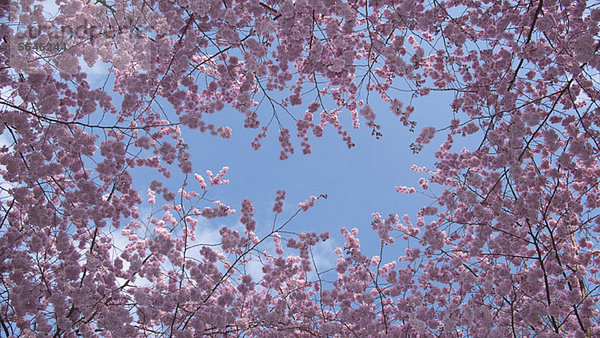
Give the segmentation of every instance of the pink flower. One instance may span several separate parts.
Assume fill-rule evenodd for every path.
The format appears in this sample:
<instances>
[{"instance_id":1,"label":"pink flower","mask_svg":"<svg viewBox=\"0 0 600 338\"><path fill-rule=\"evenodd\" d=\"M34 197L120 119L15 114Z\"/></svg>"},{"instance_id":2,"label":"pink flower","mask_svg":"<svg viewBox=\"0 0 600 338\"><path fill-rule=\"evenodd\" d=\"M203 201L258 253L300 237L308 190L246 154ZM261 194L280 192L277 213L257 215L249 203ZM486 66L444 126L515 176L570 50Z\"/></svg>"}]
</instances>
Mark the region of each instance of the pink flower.
<instances>
[{"instance_id":1,"label":"pink flower","mask_svg":"<svg viewBox=\"0 0 600 338\"><path fill-rule=\"evenodd\" d=\"M283 200L284 202L285 196L285 191L281 190L278 190L274 206L273 207L273 212L277 213L278 214L282 212Z\"/></svg>"}]
</instances>

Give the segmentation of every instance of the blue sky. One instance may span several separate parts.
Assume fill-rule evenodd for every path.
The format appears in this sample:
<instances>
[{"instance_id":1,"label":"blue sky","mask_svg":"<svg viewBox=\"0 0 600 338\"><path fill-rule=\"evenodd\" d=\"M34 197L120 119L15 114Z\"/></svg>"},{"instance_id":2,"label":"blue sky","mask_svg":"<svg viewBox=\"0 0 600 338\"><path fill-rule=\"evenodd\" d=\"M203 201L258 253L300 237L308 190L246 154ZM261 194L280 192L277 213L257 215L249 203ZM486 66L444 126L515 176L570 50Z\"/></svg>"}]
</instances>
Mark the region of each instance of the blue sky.
<instances>
[{"instance_id":1,"label":"blue sky","mask_svg":"<svg viewBox=\"0 0 600 338\"><path fill-rule=\"evenodd\" d=\"M250 145L258 130L243 129L244 116L230 107L207 118L218 125L228 125L234 130L231 139L223 139L193 130L183 130L183 136L190 147L195 172L202 174L208 169L216 173L225 165L230 168L226 176L231 184L212 188L206 198L219 200L239 210L243 199L247 198L254 202L258 236L270 230L273 219L272 207L277 189L285 190L287 194L283 213L278 220L284 220L298 209L297 204L313 195L328 194L328 200L320 200L307 212L301 212L285 229L295 232L312 231L323 232L328 231L332 236L323 253L339 246L343 246L343 239L339 232L340 227L358 228L365 253L378 255L379 237L371 230L372 212L378 212L385 218L391 213L410 215L413 222L415 213L422 207L434 203L433 199L418 193L409 195L396 193L395 185L414 186L419 192L418 179L429 174L410 172L412 164L434 169L434 153L445 139L445 133L440 133L418 154L413 154L409 147L424 126L446 127L452 117L450 105L453 96L446 93L432 92L429 96L413 99L412 104L416 109L410 118L418 122L415 132L410 132L389 109L389 105L372 93L369 102L377 116L376 123L382 126L383 137L376 139L363 119L359 130L352 129L349 111L340 113L341 123L350 134L356 146L349 150L333 127L327 125L323 138L311 137L312 154L304 156L296 137L295 122L284 113L279 114L283 125L290 130L296 153L284 161L279 160L279 148L277 124L272 124L261 149L255 152ZM202 240L215 240L218 228L223 225L238 226L239 216L239 212L234 216L200 223L210 229L200 229ZM88 80L93 88L103 86L108 69L99 63L91 70L81 59L80 65L90 74ZM144 199L151 177L146 170L134 172L134 184ZM384 255L384 261L394 260L403 254L407 244L400 240ZM177 174L179 168L173 168L173 177L168 182L175 192L183 181L183 176ZM271 108L263 104L258 112L259 119L263 124L271 118ZM290 110L298 119L312 98L308 93L303 104ZM392 99L397 97L407 104L410 99L409 94L391 93ZM49 14L57 10L52 1L46 1ZM111 93L118 108L121 99ZM107 89L108 93L115 77L111 76ZM191 176L189 180L192 188L198 188ZM143 214L148 208L146 204L140 208ZM160 105L171 107L163 100ZM154 179L163 179L157 174Z\"/></svg>"},{"instance_id":2,"label":"blue sky","mask_svg":"<svg viewBox=\"0 0 600 338\"><path fill-rule=\"evenodd\" d=\"M260 151L254 151L249 145L258 131L243 129L243 115L234 111L225 111L218 113L222 122L226 117L228 125L234 129L232 139L221 139L194 131L184 133L191 152L195 171L203 173L206 168L216 172L223 166L230 166L226 177L231 181L228 186L217 187L210 194L238 210L243 198L251 199L255 206L255 217L257 221L257 235L270 230L273 217L272 209L276 190L281 189L287 192L284 214L292 214L297 208L297 203L306 200L311 195L328 194L328 200L321 199L309 211L300 213L288 226L288 230L296 232L309 231L330 231L334 247L343 246L343 239L338 232L340 227L359 228L363 245L367 242L367 253L376 254L379 246L379 237L371 230L372 212L378 212L386 218L389 213L408 214L413 218L418 209L432 202L431 198L418 194L407 195L395 192L395 185L418 186L418 178L428 174L411 172L410 167L415 164L433 169L434 158L433 154L444 137L436 137L420 154L413 154L409 147L419 133L420 128L427 126L445 127L452 116L448 96L443 101L432 96L418 100L413 116L418 122L417 130L412 134L389 109L388 104L381 102L372 106L378 115L377 123L382 125L383 138L377 139L371 135L371 129L363 125L359 130L353 130L348 115L341 122L351 134L356 146L349 150L334 128L327 127L323 137L311 139L313 154L303 156L297 140L292 141L296 148L295 154L285 161L279 160L280 146L277 139L277 130L271 130ZM294 122L282 116L282 123L294 132ZM403 252L404 243L394 248L403 251L390 253L395 260ZM216 225L220 221L212 219L211 224ZM227 225L232 221L224 219Z\"/></svg>"},{"instance_id":3,"label":"blue sky","mask_svg":"<svg viewBox=\"0 0 600 338\"><path fill-rule=\"evenodd\" d=\"M309 134L313 154L304 155L296 138L295 122L284 113L279 114L282 124L290 130L295 151L287 160L280 160L277 124L272 124L260 150L255 152L250 145L259 130L243 128L244 115L228 107L205 119L218 125L228 125L233 129L232 138L224 139L194 130L183 129L183 136L190 149L194 171L204 176L207 169L216 174L224 165L230 168L225 178L230 180L229 185L212 187L206 198L221 201L240 211L242 199L248 198L254 203L258 237L265 234L271 229L274 215L272 209L277 189L286 190L286 198L283 215L278 216L278 225L298 209L297 204L313 195L328 194L328 200L318 200L313 208L299 214L285 229L294 232L329 232L332 238L315 251L320 270L335 265L334 248L343 246L344 240L339 231L340 227L358 228L364 252L371 255L379 255L379 236L371 229L372 213L379 212L385 219L391 213L401 215L408 214L414 223L416 212L422 207L430 205L435 200L419 193L407 195L395 192L395 185L414 186L419 192L418 178L430 176L427 172L411 172L410 167L414 164L434 170L434 153L445 139L445 133L441 132L417 155L408 147L416 138L423 127L445 128L453 116L450 106L452 96L446 93L432 92L429 96L413 99L412 103L416 108L410 119L417 121L415 132L410 132L389 109L389 105L371 94L369 102L377 115L376 123L381 125L383 136L377 140L363 119L360 130L353 129L349 111L340 114L341 123L351 136L356 146L349 149L333 127L327 126L321 139ZM218 240L218 229L224 225L241 229L239 212L229 217L200 222L198 232L199 242L213 243ZM154 171L144 169L133 171L135 186L144 200L151 179L165 180ZM88 71L91 87L103 86L108 69L99 64L91 70L81 61L81 66ZM396 244L385 250L384 262L394 260L404 254L404 248L417 246L416 242L407 243L398 237ZM184 179L178 168L172 167L173 178L166 181L174 192L180 187ZM290 111L298 118L303 116L305 107L312 99L308 94L303 104ZM258 112L260 122L267 122L271 115L271 108L264 105ZM148 215L151 211L145 202L140 208L142 214ZM191 189L200 189L191 176L188 180ZM111 94L118 108L122 99L116 95ZM109 92L114 78L112 74L105 89ZM396 96L408 103L411 97ZM162 107L171 107L164 100L160 100ZM432 186L427 192L430 196L436 189ZM176 115L167 109L168 116ZM200 208L212 205L206 202Z\"/></svg>"},{"instance_id":4,"label":"blue sky","mask_svg":"<svg viewBox=\"0 0 600 338\"><path fill-rule=\"evenodd\" d=\"M362 120L360 130L353 129L349 111L340 115L341 123L351 135L356 146L349 149L333 127L326 126L323 138L311 137L312 154L303 155L298 140L292 137L296 152L286 160L279 160L280 147L276 125L272 125L258 152L249 145L259 130L242 128L245 115L227 108L206 119L212 122L230 125L233 130L231 139L223 139L193 130L183 129L183 136L189 146L195 172L205 175L207 169L216 174L224 165L230 168L225 178L230 180L229 185L212 187L206 198L220 200L238 211L244 198L250 199L254 205L258 236L265 235L271 228L274 216L272 209L277 189L286 190L286 201L283 214L278 217L278 223L285 220L298 209L297 203L306 200L311 195L327 194L329 199L317 201L314 207L299 214L285 229L294 232L330 232L332 238L315 251L320 269L331 267L335 262L333 250L345 242L339 232L340 227L358 228L364 252L373 256L379 253L379 238L371 228L372 212L378 212L386 219L389 213L408 214L414 222L414 216L421 207L431 204L434 200L419 193L407 195L395 192L395 185L414 186L419 192L418 178L429 177L428 173L409 171L413 164L434 170L434 153L445 139L445 133L441 132L419 154L413 154L409 147L424 126L442 128L448 125L452 115L450 104L452 98L449 94L432 92L428 97L414 99L412 103L416 108L410 118L418 122L415 132L410 132L390 110L388 104L371 95L370 103L377 115L376 123L381 125L383 136L378 139L371 135L371 130ZM240 213L229 217L202 222L199 226L199 241L210 242L217 240L218 229L224 225L241 228L239 221ZM144 199L149 184L148 169L134 174L134 184ZM396 260L409 244L398 238L397 244L385 250L384 261ZM103 84L107 74L101 66L89 71L92 87ZM172 169L173 177L167 181L175 192L184 180L177 167ZM280 115L282 123L295 137L295 122L285 114ZM269 109L259 110L259 119L268 121L271 113ZM298 118L305 113L301 105L294 113ZM190 189L199 189L195 181L189 177ZM149 213L145 203L141 208L142 214ZM433 186L426 192L430 194L437 189ZM118 107L121 98L113 96ZM413 240L410 247L418 246ZM164 179L157 174L154 179ZM400 98L408 102L409 97ZM201 207L211 205L205 202Z\"/></svg>"}]
</instances>

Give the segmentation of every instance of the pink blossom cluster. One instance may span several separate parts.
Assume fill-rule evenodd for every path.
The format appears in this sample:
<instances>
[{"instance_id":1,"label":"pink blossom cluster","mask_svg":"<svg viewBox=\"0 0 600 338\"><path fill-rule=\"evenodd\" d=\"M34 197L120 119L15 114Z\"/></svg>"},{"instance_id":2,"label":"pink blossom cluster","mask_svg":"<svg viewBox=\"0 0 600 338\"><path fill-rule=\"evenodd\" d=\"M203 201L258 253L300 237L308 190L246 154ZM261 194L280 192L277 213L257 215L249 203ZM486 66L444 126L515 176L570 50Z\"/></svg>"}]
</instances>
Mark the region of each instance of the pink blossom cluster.
<instances>
[{"instance_id":1,"label":"pink blossom cluster","mask_svg":"<svg viewBox=\"0 0 600 338\"><path fill-rule=\"evenodd\" d=\"M308 142L309 140L307 135L310 128L313 128L315 136L320 137L322 134L322 129L319 125L319 128L315 130L315 126L316 127L312 121L313 119L313 111L315 108L313 101L313 105L309 106L309 110L305 114L304 118L296 121L297 133L298 138L302 140L301 145L303 148L303 154L307 155L311 153L311 147Z\"/></svg>"},{"instance_id":2,"label":"pink blossom cluster","mask_svg":"<svg viewBox=\"0 0 600 338\"><path fill-rule=\"evenodd\" d=\"M280 153L280 159L283 160L288 158L289 157L288 153L293 154L294 150L292 145L290 141L290 134L288 128L283 128L285 129L280 130L279 143L280 141L281 146L283 149Z\"/></svg>"},{"instance_id":3,"label":"pink blossom cluster","mask_svg":"<svg viewBox=\"0 0 600 338\"><path fill-rule=\"evenodd\" d=\"M429 180L428 180L424 178L420 178L418 182L422 189L427 190L429 187Z\"/></svg>"},{"instance_id":4,"label":"pink blossom cluster","mask_svg":"<svg viewBox=\"0 0 600 338\"><path fill-rule=\"evenodd\" d=\"M266 131L267 133L268 129L266 126L263 126L262 129L263 131L260 133L258 133L251 143L252 148L256 151L260 149L261 145L260 140L266 137L267 136Z\"/></svg>"},{"instance_id":5,"label":"pink blossom cluster","mask_svg":"<svg viewBox=\"0 0 600 338\"><path fill-rule=\"evenodd\" d=\"M207 186L203 177L199 174L194 174L194 177L199 184L201 189L205 190L207 187Z\"/></svg>"},{"instance_id":6,"label":"pink blossom cluster","mask_svg":"<svg viewBox=\"0 0 600 338\"><path fill-rule=\"evenodd\" d=\"M286 192L282 190L278 190L276 194L275 204L274 204L273 208L273 212L277 213L278 214L282 213L283 202L285 198Z\"/></svg>"},{"instance_id":7,"label":"pink blossom cluster","mask_svg":"<svg viewBox=\"0 0 600 338\"><path fill-rule=\"evenodd\" d=\"M370 127L374 126L374 121L376 116L370 105L366 104L363 108L361 108L359 112L361 116L363 116L367 121L367 126L371 126Z\"/></svg>"},{"instance_id":8,"label":"pink blossom cluster","mask_svg":"<svg viewBox=\"0 0 600 338\"><path fill-rule=\"evenodd\" d=\"M382 219L380 213L373 213L373 219L372 226L373 230L376 230L382 242L388 244L392 244L396 241L390 236L390 232L394 230L394 226L392 225L396 225L400 222L397 215L390 215L388 219Z\"/></svg>"},{"instance_id":9,"label":"pink blossom cluster","mask_svg":"<svg viewBox=\"0 0 600 338\"><path fill-rule=\"evenodd\" d=\"M396 185L395 190L400 193L405 193L412 194L416 192L416 189L413 187L401 186L397 186Z\"/></svg>"},{"instance_id":10,"label":"pink blossom cluster","mask_svg":"<svg viewBox=\"0 0 600 338\"><path fill-rule=\"evenodd\" d=\"M245 198L242 202L242 207L241 211L242 215L240 219L240 222L245 225L245 228L247 232L254 232L256 229L256 221L252 218L254 214L253 213L254 208L250 200L246 199Z\"/></svg>"},{"instance_id":11,"label":"pink blossom cluster","mask_svg":"<svg viewBox=\"0 0 600 338\"><path fill-rule=\"evenodd\" d=\"M319 198L315 197L317 196L311 195L309 200L307 200L303 202L298 203L298 206L303 210L301 211L306 211L310 208L314 206L315 201Z\"/></svg>"},{"instance_id":12,"label":"pink blossom cluster","mask_svg":"<svg viewBox=\"0 0 600 338\"><path fill-rule=\"evenodd\" d=\"M225 217L231 214L235 213L235 210L224 204L219 201L212 202L216 207L211 208L207 207L206 207L201 211L195 212L195 214L200 215L208 219L220 217Z\"/></svg>"},{"instance_id":13,"label":"pink blossom cluster","mask_svg":"<svg viewBox=\"0 0 600 338\"><path fill-rule=\"evenodd\" d=\"M433 127L425 127L421 132L421 133L417 139L416 142L421 144L425 144L429 143L434 136L436 131L437 130Z\"/></svg>"},{"instance_id":14,"label":"pink blossom cluster","mask_svg":"<svg viewBox=\"0 0 600 338\"><path fill-rule=\"evenodd\" d=\"M229 167L225 166L219 171L217 175L213 177L213 175L212 171L208 170L206 172L207 175L211 184L214 185L225 185L229 183L229 180L222 180L222 179L229 169ZM200 183L201 185L202 187L202 183ZM201 177L202 176L198 177L201 178Z\"/></svg>"}]
</instances>

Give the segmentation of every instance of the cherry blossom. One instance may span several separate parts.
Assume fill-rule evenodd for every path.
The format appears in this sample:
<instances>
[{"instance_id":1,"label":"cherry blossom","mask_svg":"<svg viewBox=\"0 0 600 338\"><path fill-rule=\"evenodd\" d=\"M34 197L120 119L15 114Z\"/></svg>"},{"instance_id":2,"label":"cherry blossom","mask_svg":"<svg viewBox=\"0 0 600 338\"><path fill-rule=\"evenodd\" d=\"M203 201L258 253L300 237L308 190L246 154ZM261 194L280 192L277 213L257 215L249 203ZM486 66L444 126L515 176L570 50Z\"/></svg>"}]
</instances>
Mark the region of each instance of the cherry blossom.
<instances>
[{"instance_id":1,"label":"cherry blossom","mask_svg":"<svg viewBox=\"0 0 600 338\"><path fill-rule=\"evenodd\" d=\"M8 144L0 144L0 330L3 336L103 336L108 337L230 335L267 336L495 336L600 337L599 148L600 7L595 1L533 0L528 2L483 0L393 1L288 0L250 1L142 1L120 2L63 0L52 17L44 13L43 1L16 1L0 3L0 92L0 135ZM371 212L378 244L361 242L358 230L335 224L343 241L328 271L317 268L312 250L329 239L329 232L294 232L289 225L301 211L307 212L328 195L322 192L284 207L285 191L276 191L272 225L263 228L254 218L256 203L244 198L239 206L218 199L220 189L227 189L226 165L217 174L191 161L194 145L185 142L190 131L227 139L239 128L229 114L240 114L244 128L255 129L249 148L259 152L265 139L274 138L280 145L279 159L312 154L311 144L328 133L336 133L349 149L355 146L351 133L363 122L377 139L382 135L377 119L391 113L408 132L417 132L410 147L415 153L433 149L436 163L428 169L415 164L395 189L409 198L430 198L415 215ZM436 100L440 92L453 94L447 110L437 112L452 121L446 126L419 120L419 100ZM203 223L234 218L243 226L221 226L215 243L202 243L196 233ZM90 68L106 67L106 82L96 86ZM254 263L261 267L257 274L247 272ZM149 170L160 180L137 174ZM136 184L144 184L143 200Z\"/></svg>"}]
</instances>

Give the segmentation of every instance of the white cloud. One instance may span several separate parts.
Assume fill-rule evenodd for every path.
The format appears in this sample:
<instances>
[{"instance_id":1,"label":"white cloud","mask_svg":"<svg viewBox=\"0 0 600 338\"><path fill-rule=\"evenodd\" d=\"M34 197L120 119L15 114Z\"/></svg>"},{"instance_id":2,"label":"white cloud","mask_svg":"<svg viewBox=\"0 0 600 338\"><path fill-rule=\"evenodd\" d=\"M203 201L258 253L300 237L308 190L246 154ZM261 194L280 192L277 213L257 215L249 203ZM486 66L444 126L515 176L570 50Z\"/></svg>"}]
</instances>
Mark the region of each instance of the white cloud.
<instances>
[{"instance_id":1,"label":"white cloud","mask_svg":"<svg viewBox=\"0 0 600 338\"><path fill-rule=\"evenodd\" d=\"M252 277L253 282L258 282L262 280L263 276L263 272L262 270L263 264L259 261L258 257L253 256L251 260L245 265L245 272Z\"/></svg>"},{"instance_id":2,"label":"white cloud","mask_svg":"<svg viewBox=\"0 0 600 338\"><path fill-rule=\"evenodd\" d=\"M49 20L52 19L59 14L59 6L57 5L55 0L47 0L40 3L43 7L43 13L45 18Z\"/></svg>"},{"instance_id":3,"label":"white cloud","mask_svg":"<svg viewBox=\"0 0 600 338\"><path fill-rule=\"evenodd\" d=\"M96 61L92 67L89 67L82 57L79 57L79 65L81 66L82 72L92 76L94 75L98 76L99 75L105 75L109 74L110 64L100 61L101 60ZM99 81L100 85L103 81Z\"/></svg>"},{"instance_id":4,"label":"white cloud","mask_svg":"<svg viewBox=\"0 0 600 338\"><path fill-rule=\"evenodd\" d=\"M315 245L312 249L312 258L320 274L322 274L329 269L334 268L337 260L337 257L334 252L335 248L339 246L334 240L335 239L330 238L325 242L320 242ZM316 280L317 278L316 272L313 265L313 270L309 274L309 279Z\"/></svg>"},{"instance_id":5,"label":"white cloud","mask_svg":"<svg viewBox=\"0 0 600 338\"><path fill-rule=\"evenodd\" d=\"M217 227L212 225L206 218L202 217L198 217L198 222L196 230L196 243L204 245L212 245L219 244L221 240L221 237L217 228ZM201 245L197 247L201 249Z\"/></svg>"}]
</instances>

